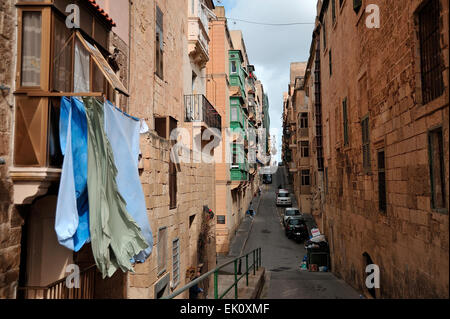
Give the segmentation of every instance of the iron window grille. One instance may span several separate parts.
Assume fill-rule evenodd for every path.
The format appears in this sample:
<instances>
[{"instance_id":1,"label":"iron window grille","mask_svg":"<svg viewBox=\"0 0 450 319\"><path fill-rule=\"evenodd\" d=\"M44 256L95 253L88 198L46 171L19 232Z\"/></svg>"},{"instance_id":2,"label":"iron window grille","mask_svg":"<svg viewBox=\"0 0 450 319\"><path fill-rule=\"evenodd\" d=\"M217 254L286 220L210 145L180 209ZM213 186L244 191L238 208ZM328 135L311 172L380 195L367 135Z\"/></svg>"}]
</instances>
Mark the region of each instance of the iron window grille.
<instances>
[{"instance_id":1,"label":"iron window grille","mask_svg":"<svg viewBox=\"0 0 450 319\"><path fill-rule=\"evenodd\" d=\"M363 167L365 172L366 172L370 171L370 145L369 124L369 117L367 116L362 120L361 124L362 128L362 143L363 163Z\"/></svg>"},{"instance_id":2,"label":"iron window grille","mask_svg":"<svg viewBox=\"0 0 450 319\"><path fill-rule=\"evenodd\" d=\"M387 208L386 196L386 184L385 163L385 152L384 150L380 150L379 152L378 150L378 178L379 206L379 210L382 212L386 212Z\"/></svg>"},{"instance_id":3,"label":"iron window grille","mask_svg":"<svg viewBox=\"0 0 450 319\"><path fill-rule=\"evenodd\" d=\"M419 37L420 43L421 65L422 94L423 104L427 104L438 97L442 95L444 91L442 54L440 44L440 30L439 26L440 16L440 4L439 0L431 0L419 11Z\"/></svg>"},{"instance_id":4,"label":"iron window grille","mask_svg":"<svg viewBox=\"0 0 450 319\"><path fill-rule=\"evenodd\" d=\"M175 288L180 282L180 241L179 239L175 239L172 244L172 268L173 288Z\"/></svg>"}]
</instances>

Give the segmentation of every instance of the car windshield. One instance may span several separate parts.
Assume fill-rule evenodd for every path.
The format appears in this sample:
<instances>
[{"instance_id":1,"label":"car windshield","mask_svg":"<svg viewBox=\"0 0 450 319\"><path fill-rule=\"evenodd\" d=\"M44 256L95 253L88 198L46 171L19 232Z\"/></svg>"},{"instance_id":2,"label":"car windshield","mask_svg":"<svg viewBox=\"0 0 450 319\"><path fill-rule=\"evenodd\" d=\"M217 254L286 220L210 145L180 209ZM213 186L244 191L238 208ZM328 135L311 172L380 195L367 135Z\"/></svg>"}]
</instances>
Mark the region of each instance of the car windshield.
<instances>
[{"instance_id":1,"label":"car windshield","mask_svg":"<svg viewBox=\"0 0 450 319\"><path fill-rule=\"evenodd\" d=\"M290 196L289 195L288 193L280 193L279 192L278 197L282 198L286 198Z\"/></svg>"},{"instance_id":2,"label":"car windshield","mask_svg":"<svg viewBox=\"0 0 450 319\"><path fill-rule=\"evenodd\" d=\"M286 210L286 211L285 215L288 216L296 216L300 215L300 212L297 210Z\"/></svg>"},{"instance_id":3,"label":"car windshield","mask_svg":"<svg viewBox=\"0 0 450 319\"><path fill-rule=\"evenodd\" d=\"M299 219L291 219L290 221L289 219L289 224L292 225L299 225L301 224L301 220Z\"/></svg>"}]
</instances>

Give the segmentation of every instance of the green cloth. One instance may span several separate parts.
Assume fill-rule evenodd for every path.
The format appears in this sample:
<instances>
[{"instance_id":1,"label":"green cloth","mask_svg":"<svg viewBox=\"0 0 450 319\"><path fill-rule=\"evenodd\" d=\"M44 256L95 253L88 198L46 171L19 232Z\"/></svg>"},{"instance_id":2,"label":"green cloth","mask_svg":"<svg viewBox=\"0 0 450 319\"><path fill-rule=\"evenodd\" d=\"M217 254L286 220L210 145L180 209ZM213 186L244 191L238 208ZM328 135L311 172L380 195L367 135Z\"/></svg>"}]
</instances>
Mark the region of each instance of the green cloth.
<instances>
[{"instance_id":1,"label":"green cloth","mask_svg":"<svg viewBox=\"0 0 450 319\"><path fill-rule=\"evenodd\" d=\"M134 271L131 262L134 256L149 247L142 235L139 227L126 210L126 202L120 194L116 181L117 171L111 146L107 138L104 128L104 113L103 104L94 98L84 98L88 127L88 179L89 215L92 251L97 265L104 277L111 277L119 267L123 272Z\"/></svg>"}]
</instances>

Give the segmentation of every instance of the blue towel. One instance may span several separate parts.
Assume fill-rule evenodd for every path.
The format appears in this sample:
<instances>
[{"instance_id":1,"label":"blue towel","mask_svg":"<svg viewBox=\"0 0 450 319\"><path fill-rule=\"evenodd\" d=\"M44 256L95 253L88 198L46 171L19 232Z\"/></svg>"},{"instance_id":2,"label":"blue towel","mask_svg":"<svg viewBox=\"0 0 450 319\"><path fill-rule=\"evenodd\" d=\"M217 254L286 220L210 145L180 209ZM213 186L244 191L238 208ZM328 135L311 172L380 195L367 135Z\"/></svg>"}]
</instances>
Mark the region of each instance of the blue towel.
<instances>
[{"instance_id":1,"label":"blue towel","mask_svg":"<svg viewBox=\"0 0 450 319\"><path fill-rule=\"evenodd\" d=\"M55 228L59 243L67 248L77 252L90 240L89 223L89 210L87 186L87 152L88 148L87 133L87 122L84 104L79 99L63 97L61 101L60 118L60 139L61 149L64 156L64 160L57 205Z\"/></svg>"},{"instance_id":2,"label":"blue towel","mask_svg":"<svg viewBox=\"0 0 450 319\"><path fill-rule=\"evenodd\" d=\"M140 120L123 113L109 102L104 104L105 124L105 131L113 151L114 159L118 172L116 180L120 194L127 203L126 209L130 215L140 228L143 236L149 245L148 248L140 253L134 258L136 262L144 262L150 256L153 246L153 237L148 218L144 194L139 176L138 168L138 164L140 137Z\"/></svg>"}]
</instances>

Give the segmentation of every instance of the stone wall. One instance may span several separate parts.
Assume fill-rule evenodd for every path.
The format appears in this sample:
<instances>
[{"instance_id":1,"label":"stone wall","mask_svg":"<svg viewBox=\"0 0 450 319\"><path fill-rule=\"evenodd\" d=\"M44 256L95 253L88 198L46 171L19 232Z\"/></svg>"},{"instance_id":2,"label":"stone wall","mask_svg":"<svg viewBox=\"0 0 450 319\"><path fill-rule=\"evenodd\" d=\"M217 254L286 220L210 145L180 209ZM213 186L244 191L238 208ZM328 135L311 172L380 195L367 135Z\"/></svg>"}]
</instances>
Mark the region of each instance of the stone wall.
<instances>
[{"instance_id":1,"label":"stone wall","mask_svg":"<svg viewBox=\"0 0 450 319\"><path fill-rule=\"evenodd\" d=\"M158 1L138 0L133 2L130 8L131 16L130 68L131 72L130 85L130 92L134 92L129 99L129 108L130 114L146 119L150 128L154 128L153 116L172 116L181 124L184 118L183 55L188 53L184 51L187 32L187 0L171 1L156 0ZM155 74L155 20L155 2L163 13L164 27L163 33L164 49L164 75L162 79Z\"/></svg>"},{"instance_id":2,"label":"stone wall","mask_svg":"<svg viewBox=\"0 0 450 319\"><path fill-rule=\"evenodd\" d=\"M10 88L10 90L0 90L0 204L0 299L5 298L15 298L15 289L19 275L21 222L20 219L15 218L17 212L13 212L12 199L12 183L10 179L8 167L12 165L11 146L13 111L13 100L12 93L14 89L14 66L15 32L16 11L12 0L0 0L0 62L0 84Z\"/></svg>"},{"instance_id":3,"label":"stone wall","mask_svg":"<svg viewBox=\"0 0 450 319\"><path fill-rule=\"evenodd\" d=\"M201 262L206 266L203 270L215 268L215 222L210 223L210 233L208 247L213 249L208 249L208 256L207 260L198 261L198 241L200 233L200 226L205 215L203 213L203 206L205 205L214 210L215 204L215 173L213 164L194 164L182 163L178 166L177 181L177 209L169 209L169 170L170 142L151 133L141 139L143 158L141 180L146 198L148 214L153 234L154 242L153 251L151 256L146 263L136 265L135 269L136 273L129 275L128 286L128 298L155 298L154 284L169 274L172 281L172 241L177 238L180 240L180 284L175 288L180 288L189 282L184 274L189 267L197 267ZM162 227L168 227L166 271L158 276L157 250L158 238L158 230Z\"/></svg>"},{"instance_id":4,"label":"stone wall","mask_svg":"<svg viewBox=\"0 0 450 319\"><path fill-rule=\"evenodd\" d=\"M367 29L365 22L366 17L364 6L357 15L353 10L352 2L347 1L341 10L337 10L336 26L332 25L331 6L325 14L327 29L327 47L324 48L321 34L321 62L323 110L323 123L329 123L325 148L331 151L325 159L329 177L329 191L323 217L319 224L323 224L331 245L334 272L358 289L367 293L365 286L365 267L367 261L363 255L368 254L381 271L381 286L376 293L376 298L423 298L430 297L449 298L449 253L448 191L449 179L448 164L445 173L447 212L443 213L432 209L430 202L431 192L427 135L429 130L437 126L442 126L444 141L444 163L448 163L449 157L448 141L449 137L449 8L448 1L440 1L443 8L440 21L441 43L443 50L445 92L441 97L426 105L421 104L420 73L420 53L415 15L416 9L424 2L419 0L386 1L377 1L380 8L381 29ZM387 199L387 212L379 211L378 189L377 150L385 150ZM370 120L370 169L366 172L363 168L361 121L367 113ZM349 145L344 145L342 103L344 98L348 99ZM332 51L333 73L329 73L329 55Z\"/></svg>"}]
</instances>

